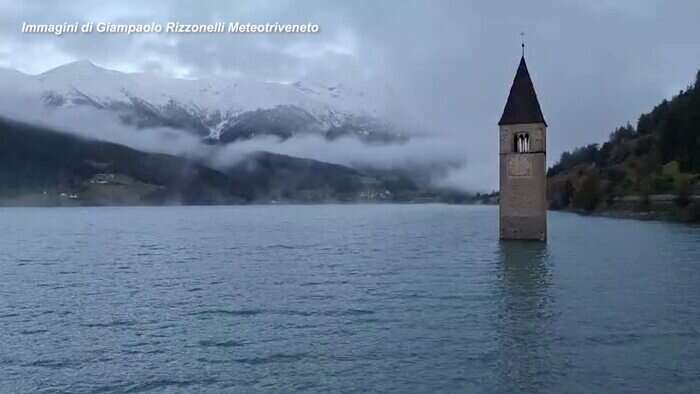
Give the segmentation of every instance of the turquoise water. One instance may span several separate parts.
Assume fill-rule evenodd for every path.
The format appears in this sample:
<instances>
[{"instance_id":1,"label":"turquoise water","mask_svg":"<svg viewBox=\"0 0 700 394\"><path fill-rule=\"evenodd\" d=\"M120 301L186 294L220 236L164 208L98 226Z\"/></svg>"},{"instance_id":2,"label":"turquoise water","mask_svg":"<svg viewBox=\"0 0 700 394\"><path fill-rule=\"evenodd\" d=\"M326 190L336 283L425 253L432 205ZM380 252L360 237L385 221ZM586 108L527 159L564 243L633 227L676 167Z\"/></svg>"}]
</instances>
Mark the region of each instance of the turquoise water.
<instances>
[{"instance_id":1,"label":"turquoise water","mask_svg":"<svg viewBox=\"0 0 700 394\"><path fill-rule=\"evenodd\" d=\"M0 209L0 367L0 392L368 392L694 392L700 385L700 228L676 224L585 217L562 213L549 213L549 243L498 242L496 207L432 205L324 205L292 206Z\"/></svg>"}]
</instances>

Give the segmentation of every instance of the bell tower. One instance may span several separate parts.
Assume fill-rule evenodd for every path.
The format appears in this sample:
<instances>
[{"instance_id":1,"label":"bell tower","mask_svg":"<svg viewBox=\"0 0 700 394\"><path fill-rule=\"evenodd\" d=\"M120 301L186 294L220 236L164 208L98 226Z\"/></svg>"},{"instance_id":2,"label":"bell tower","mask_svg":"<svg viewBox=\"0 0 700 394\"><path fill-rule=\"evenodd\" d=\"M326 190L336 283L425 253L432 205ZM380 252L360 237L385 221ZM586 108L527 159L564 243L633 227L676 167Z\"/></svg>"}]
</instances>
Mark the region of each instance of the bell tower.
<instances>
[{"instance_id":1,"label":"bell tower","mask_svg":"<svg viewBox=\"0 0 700 394\"><path fill-rule=\"evenodd\" d=\"M500 131L500 189L499 222L501 239L516 239L545 241L547 237L546 166L546 136L547 124L543 116L527 67L523 53L501 118L498 124Z\"/></svg>"}]
</instances>

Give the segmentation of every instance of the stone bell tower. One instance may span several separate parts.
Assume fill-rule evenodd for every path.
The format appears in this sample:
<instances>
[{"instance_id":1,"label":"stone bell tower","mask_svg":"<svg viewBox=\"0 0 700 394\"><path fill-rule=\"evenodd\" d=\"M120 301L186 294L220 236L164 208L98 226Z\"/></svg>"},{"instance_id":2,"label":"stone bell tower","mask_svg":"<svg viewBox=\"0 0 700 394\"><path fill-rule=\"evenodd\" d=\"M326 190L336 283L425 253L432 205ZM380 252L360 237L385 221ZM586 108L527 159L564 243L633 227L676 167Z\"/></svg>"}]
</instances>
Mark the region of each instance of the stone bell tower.
<instances>
[{"instance_id":1,"label":"stone bell tower","mask_svg":"<svg viewBox=\"0 0 700 394\"><path fill-rule=\"evenodd\" d=\"M498 124L500 129L500 200L499 213L500 239L547 240L546 165L546 134L547 124L543 116L523 54L519 65L501 118Z\"/></svg>"}]
</instances>

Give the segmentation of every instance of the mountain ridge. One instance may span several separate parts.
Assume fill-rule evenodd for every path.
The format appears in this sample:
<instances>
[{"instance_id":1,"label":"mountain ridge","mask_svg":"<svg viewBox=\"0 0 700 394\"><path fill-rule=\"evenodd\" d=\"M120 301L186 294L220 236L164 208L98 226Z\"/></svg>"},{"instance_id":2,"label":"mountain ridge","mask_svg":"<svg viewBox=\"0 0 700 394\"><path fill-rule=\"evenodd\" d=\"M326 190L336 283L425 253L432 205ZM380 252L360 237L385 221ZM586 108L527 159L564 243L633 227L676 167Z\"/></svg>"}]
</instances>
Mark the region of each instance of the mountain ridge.
<instances>
[{"instance_id":1,"label":"mountain ridge","mask_svg":"<svg viewBox=\"0 0 700 394\"><path fill-rule=\"evenodd\" d=\"M26 74L7 68L0 75L0 88L15 95L22 95L39 99L43 105L60 111L75 107L85 107L116 114L125 125L140 129L150 127L169 127L182 130L208 141L228 143L258 135L270 135L285 138L300 134L314 134L334 139L340 136L357 138L365 142L393 143L405 141L407 136L398 131L383 118L380 109L382 100L375 95L351 89L342 84L326 85L306 82L282 83L239 78L235 79L215 78L191 79L168 78L150 73L125 73L100 67L86 59L62 65L36 75ZM241 131L240 121L249 121L253 117L259 117L254 122L262 126L272 124L273 131L259 126L253 134L248 130ZM297 121L301 113L308 118L302 125Z\"/></svg>"},{"instance_id":2,"label":"mountain ridge","mask_svg":"<svg viewBox=\"0 0 700 394\"><path fill-rule=\"evenodd\" d=\"M228 204L287 202L426 201L443 201L464 196L421 189L408 178L393 174L385 175L373 174L336 164L259 151L242 155L239 160L219 168L214 168L201 159L184 157L160 153L148 153L115 143L100 141L65 132L6 119L0 117L0 205L22 206L31 205L111 205Z\"/></svg>"}]
</instances>

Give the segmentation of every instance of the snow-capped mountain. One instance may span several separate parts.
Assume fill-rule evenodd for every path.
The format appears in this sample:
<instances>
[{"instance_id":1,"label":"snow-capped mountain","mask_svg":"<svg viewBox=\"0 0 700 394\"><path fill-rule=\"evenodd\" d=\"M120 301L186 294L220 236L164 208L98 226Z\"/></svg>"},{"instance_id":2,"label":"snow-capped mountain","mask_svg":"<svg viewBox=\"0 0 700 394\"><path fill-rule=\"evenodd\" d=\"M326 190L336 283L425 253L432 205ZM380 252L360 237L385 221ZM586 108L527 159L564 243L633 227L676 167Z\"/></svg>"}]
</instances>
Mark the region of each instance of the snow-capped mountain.
<instances>
[{"instance_id":1,"label":"snow-capped mountain","mask_svg":"<svg viewBox=\"0 0 700 394\"><path fill-rule=\"evenodd\" d=\"M166 127L181 129L210 141L227 143L262 135L274 135L284 139L300 133L315 133L330 139L346 136L355 136L366 142L390 142L404 140L403 136L382 120L380 99L375 96L369 97L365 92L344 86L302 82L289 83L267 82L242 79L202 79L196 80L167 78L151 73L124 73L99 67L88 61L79 61L60 66L39 75L27 75L14 70L0 70L0 90L40 98L43 105L58 111L78 106L116 114L122 122L135 128Z\"/></svg>"}]
</instances>

